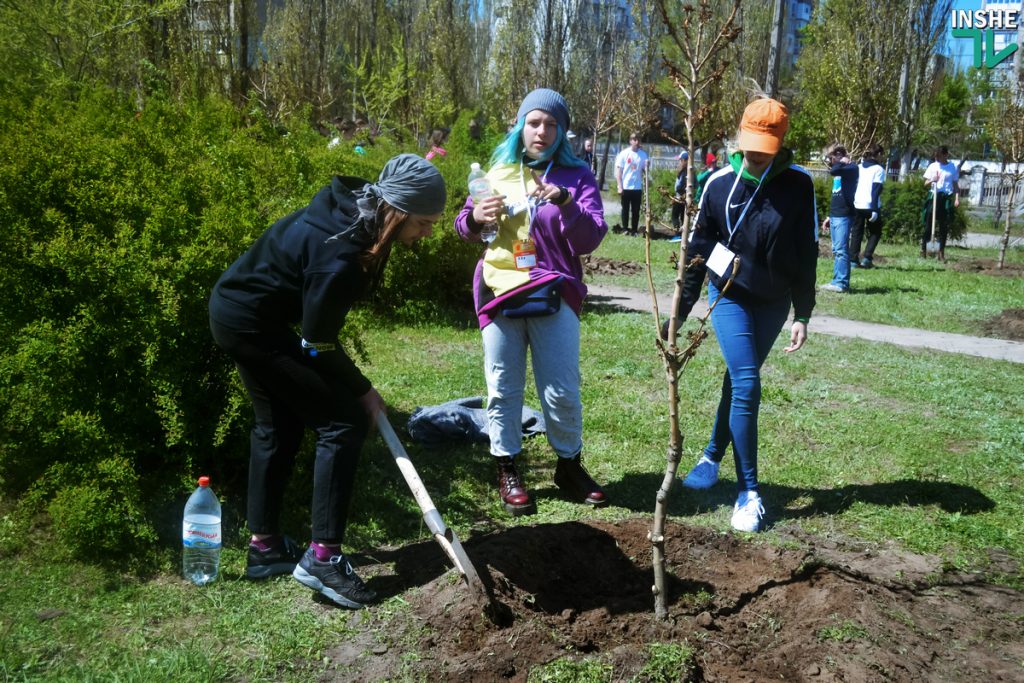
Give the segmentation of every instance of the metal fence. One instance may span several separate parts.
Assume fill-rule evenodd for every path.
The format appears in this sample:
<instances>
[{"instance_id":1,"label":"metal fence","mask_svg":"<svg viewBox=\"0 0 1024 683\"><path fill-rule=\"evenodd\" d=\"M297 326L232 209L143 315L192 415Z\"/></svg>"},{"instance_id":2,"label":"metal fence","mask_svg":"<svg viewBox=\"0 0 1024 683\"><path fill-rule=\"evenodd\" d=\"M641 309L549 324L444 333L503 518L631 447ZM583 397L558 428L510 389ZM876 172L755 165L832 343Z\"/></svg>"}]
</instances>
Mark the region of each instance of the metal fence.
<instances>
[{"instance_id":1,"label":"metal fence","mask_svg":"<svg viewBox=\"0 0 1024 683\"><path fill-rule=\"evenodd\" d=\"M1009 174L986 173L981 187L980 196L972 196L972 202L977 206L996 208L1005 208L1014 183L1014 178ZM1016 191L1014 195L1016 207L1015 211L1020 214L1024 207L1024 179L1016 180Z\"/></svg>"},{"instance_id":2,"label":"metal fence","mask_svg":"<svg viewBox=\"0 0 1024 683\"><path fill-rule=\"evenodd\" d=\"M975 172L983 175L983 179L975 180L970 173L960 175L959 186L962 198L968 198L973 206L990 208L1005 207L1014 178L1009 174L1004 175L985 171L979 167ZM655 170L676 170L678 154L682 151L681 147L670 145L645 143L642 147L649 155L651 168ZM1015 213L1024 215L1024 179L1018 180L1015 198ZM607 182L614 183L614 157L625 145L613 145L609 149ZM817 179L829 177L828 168L815 164L808 164L803 166L811 176ZM889 169L889 180L899 180L899 167ZM908 177L922 177L923 170L915 169Z\"/></svg>"}]
</instances>

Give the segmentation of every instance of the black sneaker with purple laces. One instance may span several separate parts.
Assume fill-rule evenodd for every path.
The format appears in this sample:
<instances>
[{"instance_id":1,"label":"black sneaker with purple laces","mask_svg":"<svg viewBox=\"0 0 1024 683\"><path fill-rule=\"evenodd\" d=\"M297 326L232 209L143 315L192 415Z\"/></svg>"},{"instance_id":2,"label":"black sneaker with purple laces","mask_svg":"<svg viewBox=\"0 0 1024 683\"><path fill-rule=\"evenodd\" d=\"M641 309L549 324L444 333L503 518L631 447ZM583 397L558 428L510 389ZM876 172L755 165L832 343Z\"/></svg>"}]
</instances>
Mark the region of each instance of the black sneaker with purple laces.
<instances>
[{"instance_id":1,"label":"black sneaker with purple laces","mask_svg":"<svg viewBox=\"0 0 1024 683\"><path fill-rule=\"evenodd\" d=\"M324 562L317 560L314 549L309 547L293 571L293 577L304 585L318 592L337 604L348 608L359 609L377 600L377 593L366 586L362 580L354 571L344 555L340 554L331 557L329 561Z\"/></svg>"},{"instance_id":2,"label":"black sneaker with purple laces","mask_svg":"<svg viewBox=\"0 0 1024 683\"><path fill-rule=\"evenodd\" d=\"M246 574L247 579L263 579L273 576L291 573L302 556L302 549L291 539L287 536L281 536L265 550L251 543L248 548Z\"/></svg>"}]
</instances>

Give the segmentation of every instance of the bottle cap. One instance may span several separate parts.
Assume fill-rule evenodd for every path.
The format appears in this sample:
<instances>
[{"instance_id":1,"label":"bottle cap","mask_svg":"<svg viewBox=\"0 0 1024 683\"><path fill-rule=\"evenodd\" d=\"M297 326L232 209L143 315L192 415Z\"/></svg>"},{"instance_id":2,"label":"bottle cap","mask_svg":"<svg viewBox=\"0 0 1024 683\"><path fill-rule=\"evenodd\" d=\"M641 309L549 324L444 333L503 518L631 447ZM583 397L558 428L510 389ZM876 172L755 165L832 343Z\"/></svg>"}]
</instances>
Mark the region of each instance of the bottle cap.
<instances>
[{"instance_id":1,"label":"bottle cap","mask_svg":"<svg viewBox=\"0 0 1024 683\"><path fill-rule=\"evenodd\" d=\"M472 162L471 165L471 170L476 170L480 169L480 164L477 162Z\"/></svg>"},{"instance_id":2,"label":"bottle cap","mask_svg":"<svg viewBox=\"0 0 1024 683\"><path fill-rule=\"evenodd\" d=\"M200 476L197 483L201 487L208 487L210 482L209 476Z\"/></svg>"}]
</instances>

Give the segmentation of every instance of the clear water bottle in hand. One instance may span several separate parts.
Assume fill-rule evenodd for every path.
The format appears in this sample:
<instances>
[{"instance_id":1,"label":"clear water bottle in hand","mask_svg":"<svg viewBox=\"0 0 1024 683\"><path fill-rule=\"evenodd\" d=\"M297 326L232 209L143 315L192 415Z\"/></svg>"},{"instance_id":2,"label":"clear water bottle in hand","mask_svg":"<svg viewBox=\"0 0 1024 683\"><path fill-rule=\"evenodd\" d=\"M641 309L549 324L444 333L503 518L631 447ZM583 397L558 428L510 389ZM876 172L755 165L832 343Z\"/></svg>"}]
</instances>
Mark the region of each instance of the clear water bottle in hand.
<instances>
[{"instance_id":1,"label":"clear water bottle in hand","mask_svg":"<svg viewBox=\"0 0 1024 683\"><path fill-rule=\"evenodd\" d=\"M198 479L198 486L189 498L184 508L183 525L183 575L197 585L204 585L214 580L218 574L219 560L222 542L221 527L221 507L218 499L209 486L209 477L203 476Z\"/></svg>"},{"instance_id":2,"label":"clear water bottle in hand","mask_svg":"<svg viewBox=\"0 0 1024 683\"><path fill-rule=\"evenodd\" d=\"M469 191L475 205L483 200L493 196L493 190L486 176L479 163L473 162L471 165L471 170L468 179ZM482 240L486 243L490 243L497 237L498 229L498 225L497 221L491 221L482 226L480 234Z\"/></svg>"}]
</instances>

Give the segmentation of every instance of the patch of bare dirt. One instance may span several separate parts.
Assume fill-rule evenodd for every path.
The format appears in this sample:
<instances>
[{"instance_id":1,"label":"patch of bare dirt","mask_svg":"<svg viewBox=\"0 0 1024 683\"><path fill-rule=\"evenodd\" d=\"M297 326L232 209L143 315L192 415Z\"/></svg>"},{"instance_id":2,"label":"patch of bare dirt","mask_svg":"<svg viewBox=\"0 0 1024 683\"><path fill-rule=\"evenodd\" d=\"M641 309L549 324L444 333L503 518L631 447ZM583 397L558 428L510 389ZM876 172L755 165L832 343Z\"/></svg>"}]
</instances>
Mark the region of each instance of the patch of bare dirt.
<instances>
[{"instance_id":1,"label":"patch of bare dirt","mask_svg":"<svg viewBox=\"0 0 1024 683\"><path fill-rule=\"evenodd\" d=\"M1004 339L1024 341L1024 308L1003 309L1001 314L982 322L982 331L985 336Z\"/></svg>"},{"instance_id":2,"label":"patch of bare dirt","mask_svg":"<svg viewBox=\"0 0 1024 683\"><path fill-rule=\"evenodd\" d=\"M818 245L818 259L833 259L830 236L824 235L819 238Z\"/></svg>"},{"instance_id":3,"label":"patch of bare dirt","mask_svg":"<svg viewBox=\"0 0 1024 683\"><path fill-rule=\"evenodd\" d=\"M997 267L997 261L994 259L974 259L968 258L955 260L950 265L951 268L959 272L975 273L992 276L1013 277L1019 277L1024 276L1024 263L1011 262L1007 261L1001 269Z\"/></svg>"},{"instance_id":4,"label":"patch of bare dirt","mask_svg":"<svg viewBox=\"0 0 1024 683\"><path fill-rule=\"evenodd\" d=\"M589 276L598 275L634 275L642 271L643 265L639 263L623 260L613 259L588 255L582 259L585 274Z\"/></svg>"},{"instance_id":5,"label":"patch of bare dirt","mask_svg":"<svg viewBox=\"0 0 1024 683\"><path fill-rule=\"evenodd\" d=\"M662 622L653 618L651 547L646 538L650 520L638 518L617 523L579 522L521 527L472 537L464 546L501 607L496 622L486 617L454 572L446 572L437 544L425 542L377 554L377 564L362 566L370 584L385 595L401 594L409 609L392 618L367 610L352 621L358 633L327 653L332 664L322 681L373 681L406 677L422 680L475 681L525 681L531 669L562 657L598 657L612 664L615 680L631 680L644 667L647 644L688 642L697 652L695 666L684 680L705 681L1018 681L1024 676L1024 593L986 583L975 575L943 573L937 559L913 555L892 546L830 540L793 534L784 549L673 522L667 527L667 559L671 577L669 620Z\"/></svg>"}]
</instances>

